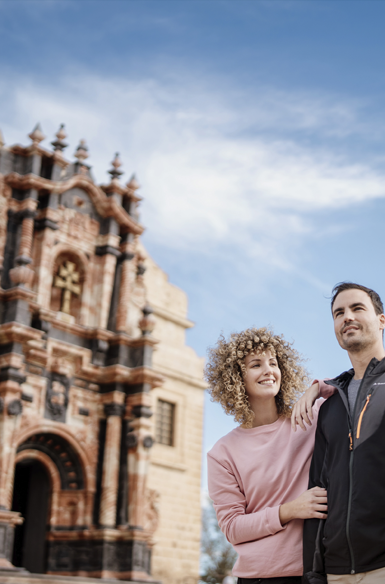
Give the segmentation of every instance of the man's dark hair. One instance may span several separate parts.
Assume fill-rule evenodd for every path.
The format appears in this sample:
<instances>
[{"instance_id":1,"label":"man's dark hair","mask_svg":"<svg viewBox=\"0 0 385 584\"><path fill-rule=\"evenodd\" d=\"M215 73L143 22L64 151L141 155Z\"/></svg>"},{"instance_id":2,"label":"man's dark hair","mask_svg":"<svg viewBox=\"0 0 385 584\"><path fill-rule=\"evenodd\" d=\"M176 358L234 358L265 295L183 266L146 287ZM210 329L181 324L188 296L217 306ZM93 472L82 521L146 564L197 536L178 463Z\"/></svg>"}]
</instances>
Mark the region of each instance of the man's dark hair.
<instances>
[{"instance_id":1,"label":"man's dark hair","mask_svg":"<svg viewBox=\"0 0 385 584\"><path fill-rule=\"evenodd\" d=\"M331 304L331 309L333 312L333 307L336 297L342 292L346 290L355 289L361 290L365 292L370 298L374 307L376 315L384 314L384 309L383 304L379 295L373 290L362 285L350 282L342 282L335 285L332 291Z\"/></svg>"}]
</instances>

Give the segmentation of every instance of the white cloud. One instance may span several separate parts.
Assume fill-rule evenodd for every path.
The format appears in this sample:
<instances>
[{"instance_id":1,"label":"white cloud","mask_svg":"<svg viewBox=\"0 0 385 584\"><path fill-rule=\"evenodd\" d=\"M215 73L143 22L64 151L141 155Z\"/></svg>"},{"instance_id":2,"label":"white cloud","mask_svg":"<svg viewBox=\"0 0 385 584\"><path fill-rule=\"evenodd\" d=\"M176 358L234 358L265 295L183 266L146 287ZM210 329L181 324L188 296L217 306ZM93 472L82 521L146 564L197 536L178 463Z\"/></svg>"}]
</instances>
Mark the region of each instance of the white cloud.
<instances>
[{"instance_id":1,"label":"white cloud","mask_svg":"<svg viewBox=\"0 0 385 584\"><path fill-rule=\"evenodd\" d=\"M170 77L166 80L105 78L78 72L72 75L66 75L55 85L26 78L22 80L4 73L0 106L3 113L1 124L7 143L26 142L24 135L39 120L50 139L61 122L65 121L71 145L66 154L70 158L80 138L86 138L90 148L90 160L98 181L107 181L106 171L115 151L120 151L128 177L135 170L143 187L141 193L145 198L145 222L152 240L171 247L213 251L230 245L233 249L249 249L249 254L261 258L268 252L270 260L287 269L293 264L284 256L313 231L306 213L344 206L385 195L385 176L373 167L355 161L348 152L337 154L332 141L364 130L358 118L359 104L349 103L327 96L296 95L270 90L261 91L258 96L246 96L240 91L187 79L176 81ZM304 141L302 135L310 132L313 139Z\"/></svg>"}]
</instances>

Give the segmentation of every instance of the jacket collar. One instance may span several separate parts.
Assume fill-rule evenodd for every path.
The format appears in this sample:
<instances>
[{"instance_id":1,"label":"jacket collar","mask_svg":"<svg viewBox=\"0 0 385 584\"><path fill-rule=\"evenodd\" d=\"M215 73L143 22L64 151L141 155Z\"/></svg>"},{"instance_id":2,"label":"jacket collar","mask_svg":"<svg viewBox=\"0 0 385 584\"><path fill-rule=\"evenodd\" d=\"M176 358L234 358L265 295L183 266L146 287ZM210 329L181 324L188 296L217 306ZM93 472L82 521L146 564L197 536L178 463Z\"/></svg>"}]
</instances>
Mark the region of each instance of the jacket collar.
<instances>
[{"instance_id":1,"label":"jacket collar","mask_svg":"<svg viewBox=\"0 0 385 584\"><path fill-rule=\"evenodd\" d=\"M325 381L326 384L332 385L340 388L344 390L347 387L354 375L354 370L352 367L351 369L342 373L338 376L336 378ZM374 358L370 361L365 372L364 376L372 376L379 375L385 372L385 357L379 361L378 359Z\"/></svg>"}]
</instances>

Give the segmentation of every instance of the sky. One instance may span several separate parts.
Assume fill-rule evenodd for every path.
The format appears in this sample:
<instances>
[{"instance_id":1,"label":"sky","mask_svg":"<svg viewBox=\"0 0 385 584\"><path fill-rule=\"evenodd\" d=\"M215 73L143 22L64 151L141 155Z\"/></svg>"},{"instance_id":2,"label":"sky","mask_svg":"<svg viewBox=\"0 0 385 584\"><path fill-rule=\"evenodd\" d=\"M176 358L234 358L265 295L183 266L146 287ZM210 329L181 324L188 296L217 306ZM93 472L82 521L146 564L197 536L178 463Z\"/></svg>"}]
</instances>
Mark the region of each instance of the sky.
<instances>
[{"instance_id":1,"label":"sky","mask_svg":"<svg viewBox=\"0 0 385 584\"><path fill-rule=\"evenodd\" d=\"M86 138L94 175L99 183L106 182L113 154L119 151L127 181L134 171L141 185L141 220L146 227L144 242L153 259L168 273L171 282L185 290L189 298L189 316L197 325L187 333L187 342L203 357L219 336L254 326L269 326L289 339L307 359L307 368L313 377L331 377L349 367L348 358L335 341L329 307L331 290L335 283L349 279L369 286L385 297L385 279L383 265L385 198L385 38L383 31L385 1L365 0L0 0L0 125L6 144L30 142L26 136L39 121L49 143L62 122L66 125L69 146L65 154L71 159L80 139ZM206 395L204 453L235 424Z\"/></svg>"}]
</instances>

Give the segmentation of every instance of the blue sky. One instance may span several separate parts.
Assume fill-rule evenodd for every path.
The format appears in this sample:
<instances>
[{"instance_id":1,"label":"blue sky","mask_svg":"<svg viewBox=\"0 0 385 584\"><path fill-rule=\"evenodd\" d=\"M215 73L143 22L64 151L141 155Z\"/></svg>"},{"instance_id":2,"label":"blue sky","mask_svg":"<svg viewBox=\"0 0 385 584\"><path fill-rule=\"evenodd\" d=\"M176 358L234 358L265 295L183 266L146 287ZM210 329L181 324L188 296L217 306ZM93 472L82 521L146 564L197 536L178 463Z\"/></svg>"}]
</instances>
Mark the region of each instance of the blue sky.
<instances>
[{"instance_id":1,"label":"blue sky","mask_svg":"<svg viewBox=\"0 0 385 584\"><path fill-rule=\"evenodd\" d=\"M148 227L144 240L150 254L189 296L189 316L197 325L188 335L188 341L202 356L222 331L226 334L250 326L270 325L291 340L308 359L308 368L314 376L333 376L349 365L334 339L328 297L334 283L347 279L361 282L385 296L383 265L385 198L385 43L383 31L385 3L380 1L319 0L132 0L110 1L0 0L0 124L6 143L27 142L26 135L39 120L49 140L64 121L70 145L65 154L70 158L80 138L87 138L95 177L103 183L115 150L120 152L127 178L135 171L142 186L142 222ZM232 421L207 400L205 423L205 450L233 426Z\"/></svg>"}]
</instances>

